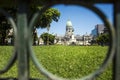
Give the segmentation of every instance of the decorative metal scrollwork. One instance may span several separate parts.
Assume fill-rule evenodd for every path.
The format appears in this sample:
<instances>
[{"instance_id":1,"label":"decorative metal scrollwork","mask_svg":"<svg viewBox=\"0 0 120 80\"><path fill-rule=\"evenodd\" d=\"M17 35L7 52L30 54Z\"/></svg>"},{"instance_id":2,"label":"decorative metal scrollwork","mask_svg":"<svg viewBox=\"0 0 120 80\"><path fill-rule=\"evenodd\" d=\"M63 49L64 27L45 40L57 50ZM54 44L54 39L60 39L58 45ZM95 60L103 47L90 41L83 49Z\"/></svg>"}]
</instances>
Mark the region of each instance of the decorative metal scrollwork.
<instances>
[{"instance_id":1,"label":"decorative metal scrollwork","mask_svg":"<svg viewBox=\"0 0 120 80\"><path fill-rule=\"evenodd\" d=\"M27 61L29 58L29 54L34 64L41 73L46 77L51 80L70 80L64 78L58 77L49 72L45 69L43 67L38 61L36 57L32 48L32 30L35 23L38 17L47 9L52 6L59 4L72 5L76 5L85 7L91 10L99 16L104 23L107 28L108 28L110 36L110 45L106 58L105 58L103 63L101 64L100 68L93 73L89 74L89 75L82 78L76 79L74 80L92 80L101 74L107 66L112 60L114 55L116 44L116 39L115 32L114 28L107 19L105 15L97 8L91 3L89 4L84 2L71 0L61 0L57 1L55 0L51 0L51 2L47 4L43 4L46 6L44 8L34 14L29 24L26 22L28 21L26 16L27 14L25 10L27 10L23 8L25 7L26 9L26 5L22 5L21 9L24 9L23 11L19 9L20 11L18 14L17 18L18 18L18 22L17 26L12 18L8 13L1 9L0 10L1 13L6 16L6 17L10 22L14 29L14 34L16 39L15 40L16 44L15 45L14 53L11 58L8 64L4 69L0 70L0 74L1 74L7 71L13 64L16 60L17 58L18 60L18 65L21 66L17 68L19 68L22 67L19 71L23 69L22 68L25 67L23 70L27 69L28 65L24 66L24 65ZM18 76L19 76L19 80L28 80L27 77L28 77L27 74L29 71L25 70L27 71L23 71L24 79L23 76L21 75L22 73L21 71ZM20 20L19 19L24 20L23 23L23 25L20 24ZM23 37L22 41L18 40L18 39L22 38L23 35ZM20 30L23 30L21 33ZM20 63L23 61L23 64ZM21 50L23 50L23 54L22 52ZM23 17L25 19L22 19ZM23 44L21 43L24 42ZM27 59L25 58L28 57ZM20 18L21 16L22 18ZM23 15L20 15L21 14Z\"/></svg>"},{"instance_id":2,"label":"decorative metal scrollwork","mask_svg":"<svg viewBox=\"0 0 120 80\"><path fill-rule=\"evenodd\" d=\"M91 10L99 16L104 23L107 28L108 28L110 36L110 45L106 58L105 58L103 63L101 64L100 68L93 73L89 74L89 75L82 78L76 79L74 80L92 80L94 79L102 73L109 63L110 62L112 61L114 55L116 44L116 40L114 27L112 26L105 15L97 8L92 4L88 4L80 2L81 1L76 2L72 1L68 0L70 1L66 1L60 0L62 1L54 1L47 5L40 11L38 12L34 15L32 21L31 19L31 23L30 26L32 27L35 21L38 17L43 12L48 8L54 5L60 4L71 5L69 4L74 5L76 5L85 7ZM41 73L47 77L49 78L47 79L54 80L66 80L66 79L58 77L49 72L45 69L43 68L41 64L40 64L35 56L31 46L29 44L30 55L33 61L33 62Z\"/></svg>"},{"instance_id":3,"label":"decorative metal scrollwork","mask_svg":"<svg viewBox=\"0 0 120 80\"><path fill-rule=\"evenodd\" d=\"M15 48L14 50L13 54L14 53L11 57L8 63L4 68L5 69L0 70L0 74L4 73L10 69L15 62L17 57L17 53ZM11 24L14 30L14 34L16 37L17 28L16 30L16 25L10 14L5 11L2 9L0 9L0 13L2 13L7 19Z\"/></svg>"}]
</instances>

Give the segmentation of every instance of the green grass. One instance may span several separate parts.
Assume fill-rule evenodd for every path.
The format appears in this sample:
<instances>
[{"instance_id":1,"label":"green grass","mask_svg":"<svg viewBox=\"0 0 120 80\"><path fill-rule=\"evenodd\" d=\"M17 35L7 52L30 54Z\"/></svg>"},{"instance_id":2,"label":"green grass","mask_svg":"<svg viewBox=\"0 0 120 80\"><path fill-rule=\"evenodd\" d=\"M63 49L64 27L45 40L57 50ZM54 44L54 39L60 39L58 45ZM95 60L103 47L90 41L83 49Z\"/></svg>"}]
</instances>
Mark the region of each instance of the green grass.
<instances>
[{"instance_id":1,"label":"green grass","mask_svg":"<svg viewBox=\"0 0 120 80\"><path fill-rule=\"evenodd\" d=\"M34 46L33 48L36 56L37 58L48 71L52 72L52 73L61 77L68 78L77 78L82 77L89 74L99 68L100 65L104 59L106 55L108 48L109 47L93 46ZM12 53L12 47L8 46L0 46L0 69L2 69L9 59ZM30 63L30 76L33 78L44 78L35 67L31 61ZM96 79L99 80L111 80L112 76L111 68L113 67L109 66L101 76ZM17 72L16 63L7 73L0 75L0 77L6 77L4 76L13 77L17 77Z\"/></svg>"}]
</instances>

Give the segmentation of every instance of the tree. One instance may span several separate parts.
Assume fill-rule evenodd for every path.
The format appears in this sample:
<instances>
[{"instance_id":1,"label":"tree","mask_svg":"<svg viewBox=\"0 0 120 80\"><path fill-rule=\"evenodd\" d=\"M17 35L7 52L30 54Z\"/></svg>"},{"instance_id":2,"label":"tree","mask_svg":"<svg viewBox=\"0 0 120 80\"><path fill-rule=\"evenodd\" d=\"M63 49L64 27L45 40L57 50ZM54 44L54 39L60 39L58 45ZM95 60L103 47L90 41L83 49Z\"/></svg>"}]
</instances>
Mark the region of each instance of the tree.
<instances>
[{"instance_id":1,"label":"tree","mask_svg":"<svg viewBox=\"0 0 120 80\"><path fill-rule=\"evenodd\" d=\"M58 22L60 16L60 12L56 9L54 8L50 8L46 10L38 19L35 25L37 29L38 28L43 28L50 27L51 22L53 21ZM37 8L40 9L42 8Z\"/></svg>"},{"instance_id":2,"label":"tree","mask_svg":"<svg viewBox=\"0 0 120 80\"><path fill-rule=\"evenodd\" d=\"M59 16L60 18L60 13L57 9L51 8L50 8L44 12L40 17L37 22L35 26L37 27L35 28L40 28L38 27L43 28L47 28L47 31L49 35L50 25L52 21L58 22ZM49 45L49 36L47 39L47 45ZM38 8L41 9L41 7Z\"/></svg>"},{"instance_id":3,"label":"tree","mask_svg":"<svg viewBox=\"0 0 120 80\"><path fill-rule=\"evenodd\" d=\"M60 16L60 12L56 9L52 8L50 8L44 12L38 19L35 25L34 25L36 30L36 28L44 28L49 27L50 29L50 23L53 21L57 22ZM3 44L5 44L5 39L7 35L5 32L7 32L7 30L11 29L11 28L7 22L6 18L4 21L5 16L1 16L1 13L0 15L0 38L1 42L0 40L1 44L5 45ZM15 8L6 8L8 9L4 9L11 14L13 14L11 15L15 18L13 19L16 20L16 15L17 9ZM39 10L43 7L32 7L31 10L29 10L31 14L28 15L28 16L30 20L30 16L38 10ZM2 24L5 20L5 24L4 25ZM34 36L35 38L36 34L32 37L35 39ZM34 35L34 32L33 33Z\"/></svg>"},{"instance_id":4,"label":"tree","mask_svg":"<svg viewBox=\"0 0 120 80\"><path fill-rule=\"evenodd\" d=\"M109 35L108 33L104 33L102 34L99 36L98 36L96 40L98 43L99 44L103 46L104 45L108 45L110 40Z\"/></svg>"},{"instance_id":5,"label":"tree","mask_svg":"<svg viewBox=\"0 0 120 80\"><path fill-rule=\"evenodd\" d=\"M59 16L60 18L60 13L57 9L51 8L50 8L46 10L38 19L35 25L36 28L47 28L47 31L49 35L50 25L52 21L58 22ZM36 11L41 9L43 7L36 7L38 8L33 7L32 9L34 14L35 10ZM49 45L49 37L47 37L47 45Z\"/></svg>"},{"instance_id":6,"label":"tree","mask_svg":"<svg viewBox=\"0 0 120 80\"><path fill-rule=\"evenodd\" d=\"M92 41L91 39L91 45L96 45L97 43L97 41L93 39Z\"/></svg>"},{"instance_id":7,"label":"tree","mask_svg":"<svg viewBox=\"0 0 120 80\"><path fill-rule=\"evenodd\" d=\"M47 32L49 35L50 26L51 25L47 26ZM49 36L48 34L47 41L47 45L49 45Z\"/></svg>"},{"instance_id":8,"label":"tree","mask_svg":"<svg viewBox=\"0 0 120 80\"><path fill-rule=\"evenodd\" d=\"M33 45L37 45L38 38L36 28L34 28L33 31L33 36L32 34L33 38Z\"/></svg>"},{"instance_id":9,"label":"tree","mask_svg":"<svg viewBox=\"0 0 120 80\"><path fill-rule=\"evenodd\" d=\"M45 33L43 33L43 35L42 33L40 37L43 39L45 45L47 45L47 41L48 39L46 38L49 38L49 42L48 42L50 45L55 43L54 42L55 36L51 34Z\"/></svg>"}]
</instances>

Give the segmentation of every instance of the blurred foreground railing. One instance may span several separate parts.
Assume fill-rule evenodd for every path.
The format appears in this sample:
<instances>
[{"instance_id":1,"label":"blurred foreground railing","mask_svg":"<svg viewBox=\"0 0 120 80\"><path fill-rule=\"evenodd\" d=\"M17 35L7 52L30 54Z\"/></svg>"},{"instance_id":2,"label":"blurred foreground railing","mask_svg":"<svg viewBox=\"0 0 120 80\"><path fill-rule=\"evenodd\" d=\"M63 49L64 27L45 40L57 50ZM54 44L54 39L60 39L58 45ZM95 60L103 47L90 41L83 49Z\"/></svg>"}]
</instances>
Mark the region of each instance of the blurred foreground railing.
<instances>
[{"instance_id":1,"label":"blurred foreground railing","mask_svg":"<svg viewBox=\"0 0 120 80\"><path fill-rule=\"evenodd\" d=\"M92 1L86 0L47 0L48 1L40 0L16 0L12 1L4 0L5 1L0 1L0 7L1 5L0 12L1 14L5 15L8 20L11 24L14 29L15 43L14 52L10 59L8 63L4 68L5 69L0 70L0 74L2 74L8 71L13 65L16 60L18 60L18 78L12 78L14 79L25 80L29 80L29 63L30 59L31 59L36 67L44 76L48 78L48 80L66 80L66 79L58 77L49 72L45 69L42 66L38 61L34 54L33 50L32 49L32 33L33 27L37 19L41 14L43 12L50 7L54 5L61 4L69 5L73 5L82 6L87 8L91 10L99 16L104 23L107 28L108 28L110 36L110 46L108 51L107 56L104 60L105 61L101 64L100 68L93 73L82 78L76 79L77 80L93 80L102 73L109 63L113 61L113 80L120 80L120 58L120 35L119 37L120 31L120 22L119 24L120 18L120 1L108 0L90 0ZM114 5L114 26L110 24L107 18L106 17L99 9L93 5L97 3L110 3ZM1 9L5 7L17 7L18 11L17 12L17 23L15 23L15 22L11 16L3 9ZM44 6L44 8L40 11L36 12L31 19L28 19L28 13L30 6L39 6L37 5ZM13 80L11 79L5 78L2 80Z\"/></svg>"}]
</instances>

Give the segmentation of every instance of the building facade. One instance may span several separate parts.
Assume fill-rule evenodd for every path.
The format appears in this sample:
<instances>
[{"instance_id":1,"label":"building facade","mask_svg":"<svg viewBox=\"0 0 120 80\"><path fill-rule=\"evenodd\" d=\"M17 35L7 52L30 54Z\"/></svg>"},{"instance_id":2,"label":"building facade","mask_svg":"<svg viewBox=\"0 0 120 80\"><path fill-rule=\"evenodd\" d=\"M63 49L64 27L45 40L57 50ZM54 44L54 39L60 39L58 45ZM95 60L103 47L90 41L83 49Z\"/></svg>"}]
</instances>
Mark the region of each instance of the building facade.
<instances>
[{"instance_id":1,"label":"building facade","mask_svg":"<svg viewBox=\"0 0 120 80\"><path fill-rule=\"evenodd\" d=\"M56 34L55 38L55 42L54 40L55 44L69 45L90 45L90 41L92 40L92 36L91 36L87 34L81 36L79 35L74 35L74 29L71 21L69 19L66 24L66 31L64 36L57 36Z\"/></svg>"},{"instance_id":2,"label":"building facade","mask_svg":"<svg viewBox=\"0 0 120 80\"><path fill-rule=\"evenodd\" d=\"M107 32L107 28L102 24L98 24L94 26L96 27L91 31L91 35L95 37L98 36L103 33Z\"/></svg>"}]
</instances>

